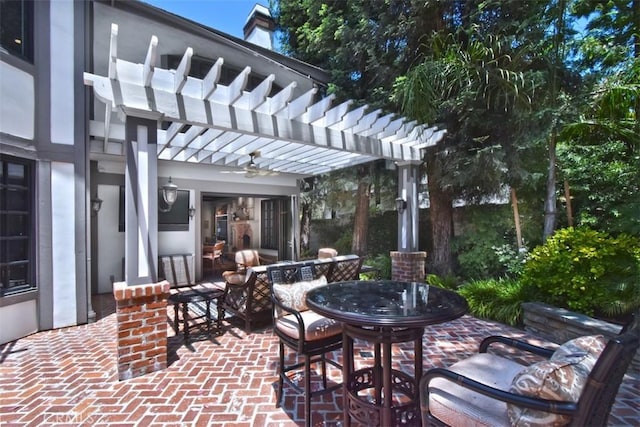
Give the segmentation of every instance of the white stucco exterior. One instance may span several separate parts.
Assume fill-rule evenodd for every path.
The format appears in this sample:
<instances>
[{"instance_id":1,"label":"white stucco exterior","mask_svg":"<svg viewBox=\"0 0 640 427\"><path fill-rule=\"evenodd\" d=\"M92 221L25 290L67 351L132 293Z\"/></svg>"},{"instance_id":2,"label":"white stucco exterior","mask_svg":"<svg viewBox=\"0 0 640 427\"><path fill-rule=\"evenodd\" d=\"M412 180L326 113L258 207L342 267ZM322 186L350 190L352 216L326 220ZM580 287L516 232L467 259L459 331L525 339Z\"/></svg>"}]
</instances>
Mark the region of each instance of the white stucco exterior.
<instances>
[{"instance_id":1,"label":"white stucco exterior","mask_svg":"<svg viewBox=\"0 0 640 427\"><path fill-rule=\"evenodd\" d=\"M6 343L39 331L37 319L37 304L35 300L32 300L6 306L0 308L0 323L2 326L0 329L0 343Z\"/></svg>"},{"instance_id":2,"label":"white stucco exterior","mask_svg":"<svg viewBox=\"0 0 640 427\"><path fill-rule=\"evenodd\" d=\"M34 139L35 111L35 103L34 80L32 75L17 68L7 63L0 61L0 92L2 100L0 103L0 132L30 140Z\"/></svg>"},{"instance_id":3,"label":"white stucco exterior","mask_svg":"<svg viewBox=\"0 0 640 427\"><path fill-rule=\"evenodd\" d=\"M52 162L51 169L51 177L52 241L53 269L53 326L57 328L73 325L77 323L76 310L76 298L75 237L75 206L71 202L74 198L75 191L74 174L73 164L57 162Z\"/></svg>"},{"instance_id":4,"label":"white stucco exterior","mask_svg":"<svg viewBox=\"0 0 640 427\"><path fill-rule=\"evenodd\" d=\"M70 145L74 145L74 97L72 96L76 82L74 82L74 13L73 0L58 0L50 10L51 27L50 32L50 49L53 54L51 58L50 89L51 95L51 140L55 143Z\"/></svg>"}]
</instances>

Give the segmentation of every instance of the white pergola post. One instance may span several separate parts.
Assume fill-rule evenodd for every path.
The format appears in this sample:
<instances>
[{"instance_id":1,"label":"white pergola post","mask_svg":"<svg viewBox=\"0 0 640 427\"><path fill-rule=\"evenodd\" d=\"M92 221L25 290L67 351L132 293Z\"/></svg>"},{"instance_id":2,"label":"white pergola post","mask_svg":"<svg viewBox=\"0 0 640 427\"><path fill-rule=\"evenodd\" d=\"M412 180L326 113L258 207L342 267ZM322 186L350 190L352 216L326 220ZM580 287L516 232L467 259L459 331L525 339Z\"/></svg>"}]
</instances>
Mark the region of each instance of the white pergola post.
<instances>
[{"instance_id":1,"label":"white pergola post","mask_svg":"<svg viewBox=\"0 0 640 427\"><path fill-rule=\"evenodd\" d=\"M148 284L157 282L158 237L158 186L157 163L157 121L127 116L125 125L126 131L125 207L125 284L130 285Z\"/></svg>"},{"instance_id":2,"label":"white pergola post","mask_svg":"<svg viewBox=\"0 0 640 427\"><path fill-rule=\"evenodd\" d=\"M419 245L419 211L418 186L420 177L419 172L419 164L411 162L398 164L398 197L406 201L406 207L402 212L398 212L398 251L403 252L413 252L418 251Z\"/></svg>"},{"instance_id":3,"label":"white pergola post","mask_svg":"<svg viewBox=\"0 0 640 427\"><path fill-rule=\"evenodd\" d=\"M398 215L398 250L390 253L392 264L392 280L415 282L424 282L426 275L426 252L419 250L419 210L418 187L420 177L419 170L419 162L403 162L398 164L398 197L405 201L406 205Z\"/></svg>"},{"instance_id":4,"label":"white pergola post","mask_svg":"<svg viewBox=\"0 0 640 427\"><path fill-rule=\"evenodd\" d=\"M293 194L290 198L291 226L291 238L290 247L292 260L298 260L300 253L300 224L299 201L299 197Z\"/></svg>"}]
</instances>

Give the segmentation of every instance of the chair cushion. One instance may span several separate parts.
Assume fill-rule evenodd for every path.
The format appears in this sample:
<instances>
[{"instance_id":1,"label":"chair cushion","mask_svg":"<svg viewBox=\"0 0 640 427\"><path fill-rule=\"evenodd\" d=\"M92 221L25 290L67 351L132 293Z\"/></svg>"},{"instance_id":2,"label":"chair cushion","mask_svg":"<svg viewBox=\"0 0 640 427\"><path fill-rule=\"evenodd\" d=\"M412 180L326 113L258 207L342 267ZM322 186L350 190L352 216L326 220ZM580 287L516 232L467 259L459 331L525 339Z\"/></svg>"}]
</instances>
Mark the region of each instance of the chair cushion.
<instances>
[{"instance_id":1,"label":"chair cushion","mask_svg":"<svg viewBox=\"0 0 640 427\"><path fill-rule=\"evenodd\" d=\"M260 265L260 259L258 251L254 250L242 250L235 253L235 261L239 268L245 268Z\"/></svg>"},{"instance_id":2,"label":"chair cushion","mask_svg":"<svg viewBox=\"0 0 640 427\"><path fill-rule=\"evenodd\" d=\"M245 283L246 279L247 273L243 272L239 272L227 271L223 273L223 277L226 282L230 284L237 285L241 285Z\"/></svg>"},{"instance_id":3,"label":"chair cushion","mask_svg":"<svg viewBox=\"0 0 640 427\"><path fill-rule=\"evenodd\" d=\"M308 310L306 303L306 295L309 290L327 284L327 280L325 276L321 276L320 278L309 281L302 281L289 284L273 284L273 291L275 295L282 304L297 311L303 311Z\"/></svg>"},{"instance_id":4,"label":"chair cushion","mask_svg":"<svg viewBox=\"0 0 640 427\"><path fill-rule=\"evenodd\" d=\"M564 344L557 349L551 359L536 363L524 369L514 377L510 390L511 392L533 397L553 400L577 402L581 394L590 372L607 342L602 336L579 337ZM508 404L508 410L509 418L513 424L533 426L564 425L570 422L570 416L539 411Z\"/></svg>"},{"instance_id":5,"label":"chair cushion","mask_svg":"<svg viewBox=\"0 0 640 427\"><path fill-rule=\"evenodd\" d=\"M488 427L499 426L510 426L506 403L483 395L458 385L444 378L435 378L430 382L428 403L430 413L436 418L451 426L484 426ZM452 365L449 369L462 375L472 378L489 386L503 390L507 390L511 384L513 377L522 370L523 366L511 360L489 353L479 353Z\"/></svg>"},{"instance_id":6,"label":"chair cushion","mask_svg":"<svg viewBox=\"0 0 640 427\"><path fill-rule=\"evenodd\" d=\"M309 341L318 340L330 336L337 335L342 333L342 328L341 323L323 316L310 310L299 313L302 317L304 326L304 340ZM278 330L295 339L300 339L298 327L298 320L294 315L290 314L282 317L276 321L275 326Z\"/></svg>"}]
</instances>

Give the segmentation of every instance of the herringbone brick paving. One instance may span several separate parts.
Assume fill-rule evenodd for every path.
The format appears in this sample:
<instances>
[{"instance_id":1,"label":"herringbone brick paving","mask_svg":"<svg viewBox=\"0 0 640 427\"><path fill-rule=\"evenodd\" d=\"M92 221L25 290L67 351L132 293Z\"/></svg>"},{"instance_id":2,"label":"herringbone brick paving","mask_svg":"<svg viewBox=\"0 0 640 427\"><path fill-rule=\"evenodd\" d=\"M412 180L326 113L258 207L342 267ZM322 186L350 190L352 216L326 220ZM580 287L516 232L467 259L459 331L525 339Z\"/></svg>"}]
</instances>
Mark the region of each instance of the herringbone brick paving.
<instances>
[{"instance_id":1,"label":"herringbone brick paving","mask_svg":"<svg viewBox=\"0 0 640 427\"><path fill-rule=\"evenodd\" d=\"M303 398L286 389L282 408L275 408L275 395L277 359L277 342L269 326L248 335L232 323L225 323L223 334L197 341L188 346L183 345L182 339L169 327L169 366L166 370L124 381L118 381L115 353L115 314L106 314L96 322L87 325L37 333L0 347L0 426L176 426L295 426L304 424ZM530 334L500 324L465 316L453 322L426 328L424 338L424 356L425 369L435 366L446 366L477 351L480 340L487 335L500 334L521 338L535 339ZM631 372L625 378L618 395L609 421L612 426L640 426L640 375ZM313 400L313 426L341 426L342 392L338 392ZM412 371L412 347L408 344L394 347L395 366L408 372ZM356 365L361 366L370 361L360 355L362 351L370 350L364 343L356 342ZM340 381L340 372L331 371L332 380ZM171 323L174 308L169 308L167 320ZM340 351L331 356L340 359Z\"/></svg>"}]
</instances>

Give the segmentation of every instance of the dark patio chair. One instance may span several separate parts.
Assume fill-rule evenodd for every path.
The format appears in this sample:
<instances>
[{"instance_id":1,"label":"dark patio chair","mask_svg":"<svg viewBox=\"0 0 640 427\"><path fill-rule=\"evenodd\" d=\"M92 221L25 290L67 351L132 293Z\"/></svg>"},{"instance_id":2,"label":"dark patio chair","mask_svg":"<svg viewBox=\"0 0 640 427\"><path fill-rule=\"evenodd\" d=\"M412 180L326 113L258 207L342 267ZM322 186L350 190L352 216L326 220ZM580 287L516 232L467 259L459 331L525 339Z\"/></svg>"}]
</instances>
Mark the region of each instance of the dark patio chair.
<instances>
[{"instance_id":1,"label":"dark patio chair","mask_svg":"<svg viewBox=\"0 0 640 427\"><path fill-rule=\"evenodd\" d=\"M262 265L264 260L256 250L242 250L235 253L235 259L237 267L235 271L223 271L224 287L224 294L220 303L223 313L229 312L244 322L245 331L250 332L255 324L270 319L271 301L269 287L267 281L266 268Z\"/></svg>"},{"instance_id":2,"label":"dark patio chair","mask_svg":"<svg viewBox=\"0 0 640 427\"><path fill-rule=\"evenodd\" d=\"M326 364L328 363L342 370L342 366L335 361L326 357L326 353L339 349L342 344L342 331L341 324L331 319L326 318L308 309L306 305L306 292L313 288L327 283L325 276L318 277L313 264L298 263L269 267L267 271L272 288L273 318L274 332L279 339L279 352L277 406L282 402L284 381L288 383L299 393L303 393L305 397L305 426L311 426L311 398L339 389L342 384L328 385ZM320 363L323 386L320 390L311 391L311 364ZM304 367L304 388L300 387L287 376L287 373ZM304 361L285 365L285 347L297 352L297 356L302 357Z\"/></svg>"},{"instance_id":3,"label":"dark patio chair","mask_svg":"<svg viewBox=\"0 0 640 427\"><path fill-rule=\"evenodd\" d=\"M449 369L437 368L429 370L421 379L420 386L423 426L468 425L475 423L496 426L520 424L535 425L605 426L621 382L640 344L640 329L637 320L621 334L608 340L602 336L581 337L570 341L553 350L532 345L525 342L504 337L489 337L482 342L478 354L454 364ZM492 343L499 343L532 353L546 359L529 366L521 365L509 359L487 352Z\"/></svg>"}]
</instances>

